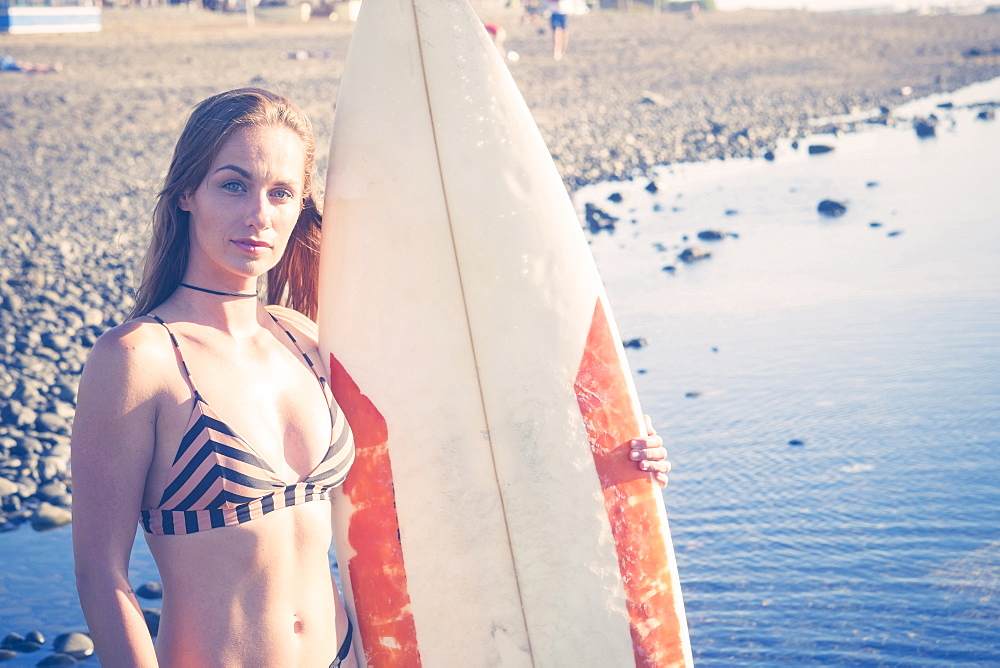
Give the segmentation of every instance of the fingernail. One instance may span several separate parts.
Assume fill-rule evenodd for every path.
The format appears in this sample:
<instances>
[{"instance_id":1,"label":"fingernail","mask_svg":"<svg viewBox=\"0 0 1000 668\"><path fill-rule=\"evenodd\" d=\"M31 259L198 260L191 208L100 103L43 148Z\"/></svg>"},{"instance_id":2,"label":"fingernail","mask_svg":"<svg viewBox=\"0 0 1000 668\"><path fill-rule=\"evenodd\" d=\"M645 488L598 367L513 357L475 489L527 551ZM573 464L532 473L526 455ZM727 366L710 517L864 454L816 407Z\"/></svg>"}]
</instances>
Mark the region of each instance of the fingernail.
<instances>
[{"instance_id":1,"label":"fingernail","mask_svg":"<svg viewBox=\"0 0 1000 668\"><path fill-rule=\"evenodd\" d=\"M633 460L638 460L640 457L641 453L637 451L632 451L630 454L630 458Z\"/></svg>"}]
</instances>

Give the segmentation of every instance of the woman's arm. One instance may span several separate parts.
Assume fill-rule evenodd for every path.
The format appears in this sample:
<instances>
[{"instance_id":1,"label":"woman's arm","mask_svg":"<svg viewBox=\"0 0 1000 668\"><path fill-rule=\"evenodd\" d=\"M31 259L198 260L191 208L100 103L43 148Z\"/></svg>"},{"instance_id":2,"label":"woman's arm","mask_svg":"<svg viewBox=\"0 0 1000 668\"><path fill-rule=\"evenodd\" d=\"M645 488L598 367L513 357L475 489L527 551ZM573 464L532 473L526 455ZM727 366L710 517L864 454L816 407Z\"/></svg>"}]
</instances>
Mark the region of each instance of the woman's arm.
<instances>
[{"instance_id":1,"label":"woman's arm","mask_svg":"<svg viewBox=\"0 0 1000 668\"><path fill-rule=\"evenodd\" d=\"M91 353L81 379L72 442L73 506L73 543L77 584L82 607L103 666L157 666L154 648L138 602L128 579L128 569L147 473L154 449L156 413L149 364L142 364L139 353L146 334L133 322L101 336Z\"/></svg>"}]
</instances>

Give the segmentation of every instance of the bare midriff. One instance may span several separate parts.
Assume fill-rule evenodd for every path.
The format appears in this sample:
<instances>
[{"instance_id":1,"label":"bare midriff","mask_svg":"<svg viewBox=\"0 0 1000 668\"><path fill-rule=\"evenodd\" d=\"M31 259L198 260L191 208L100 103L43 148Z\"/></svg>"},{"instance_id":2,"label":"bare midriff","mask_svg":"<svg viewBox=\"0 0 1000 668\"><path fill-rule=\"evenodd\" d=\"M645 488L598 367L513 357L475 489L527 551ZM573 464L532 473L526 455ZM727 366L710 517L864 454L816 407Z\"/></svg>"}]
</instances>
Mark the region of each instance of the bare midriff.
<instances>
[{"instance_id":1,"label":"bare midriff","mask_svg":"<svg viewBox=\"0 0 1000 668\"><path fill-rule=\"evenodd\" d=\"M314 501L276 511L247 523L184 535L146 535L146 540L159 569L164 593L156 652L161 667L230 666L248 668L269 666L330 666L348 626L334 586L328 558L331 539L330 502Z\"/></svg>"}]
</instances>

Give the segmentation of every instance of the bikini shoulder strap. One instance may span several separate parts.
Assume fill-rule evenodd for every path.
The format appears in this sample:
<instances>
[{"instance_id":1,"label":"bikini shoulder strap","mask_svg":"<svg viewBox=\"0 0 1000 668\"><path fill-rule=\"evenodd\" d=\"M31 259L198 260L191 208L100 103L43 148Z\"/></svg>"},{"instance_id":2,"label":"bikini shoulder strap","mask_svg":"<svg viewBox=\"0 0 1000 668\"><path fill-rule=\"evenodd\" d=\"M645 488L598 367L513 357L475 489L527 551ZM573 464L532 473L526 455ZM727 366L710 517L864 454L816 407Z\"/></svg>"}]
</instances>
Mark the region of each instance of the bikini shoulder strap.
<instances>
[{"instance_id":1,"label":"bikini shoulder strap","mask_svg":"<svg viewBox=\"0 0 1000 668\"><path fill-rule=\"evenodd\" d=\"M166 323L154 313L151 312L146 314L165 328L173 345L177 359L195 399L200 402L204 403L204 400L200 394L190 373L179 344L178 339Z\"/></svg>"}]
</instances>

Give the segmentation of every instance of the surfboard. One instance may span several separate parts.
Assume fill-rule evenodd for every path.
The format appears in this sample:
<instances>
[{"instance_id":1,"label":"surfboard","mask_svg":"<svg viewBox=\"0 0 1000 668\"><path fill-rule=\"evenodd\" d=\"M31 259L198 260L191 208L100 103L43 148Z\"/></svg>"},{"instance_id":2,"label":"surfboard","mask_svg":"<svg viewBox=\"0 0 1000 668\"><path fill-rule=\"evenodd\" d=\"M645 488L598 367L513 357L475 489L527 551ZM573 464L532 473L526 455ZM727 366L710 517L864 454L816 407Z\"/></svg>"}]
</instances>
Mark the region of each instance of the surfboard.
<instances>
[{"instance_id":1,"label":"surfboard","mask_svg":"<svg viewBox=\"0 0 1000 668\"><path fill-rule=\"evenodd\" d=\"M692 663L682 600L661 489L627 458L627 441L645 432L630 373L601 282L570 199L521 95L467 0L365 0L360 11L340 84L330 154L321 255L320 348L329 365L331 387L354 432L357 454L352 472L334 500L335 545L348 609L357 630L359 660L366 666L680 666Z\"/></svg>"}]
</instances>

